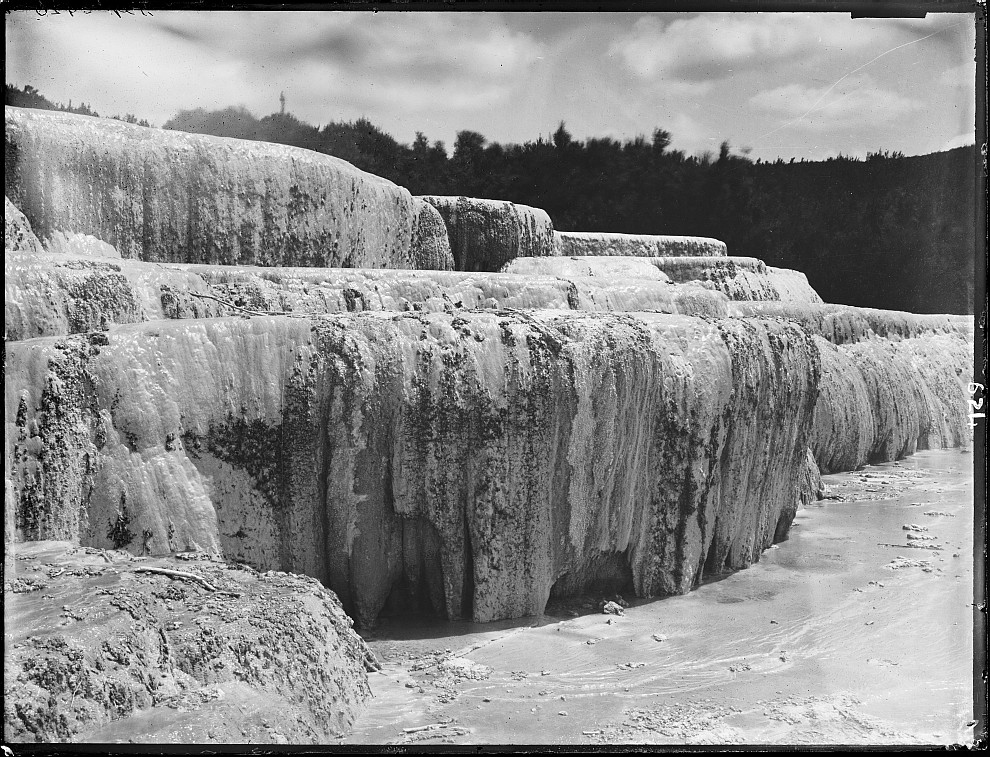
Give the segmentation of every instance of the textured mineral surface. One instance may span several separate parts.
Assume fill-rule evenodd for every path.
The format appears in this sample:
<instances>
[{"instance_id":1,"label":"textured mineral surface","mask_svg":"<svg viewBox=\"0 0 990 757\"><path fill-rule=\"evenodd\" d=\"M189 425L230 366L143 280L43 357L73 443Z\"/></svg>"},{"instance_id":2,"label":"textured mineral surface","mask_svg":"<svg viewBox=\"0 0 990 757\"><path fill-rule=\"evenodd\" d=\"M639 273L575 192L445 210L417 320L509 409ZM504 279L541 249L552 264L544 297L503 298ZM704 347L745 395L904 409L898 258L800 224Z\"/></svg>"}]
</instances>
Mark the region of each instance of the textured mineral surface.
<instances>
[{"instance_id":1,"label":"textured mineral surface","mask_svg":"<svg viewBox=\"0 0 990 757\"><path fill-rule=\"evenodd\" d=\"M708 570L743 567L784 532L798 501L819 377L819 353L806 333L786 322L738 319L712 323L684 316L495 311L491 313L373 313L320 318L267 317L155 322L116 327L111 332L8 343L8 434L8 472L17 539L76 538L95 546L114 546L111 525L123 517L148 538L122 545L161 553L192 546L269 568L304 572L331 585L362 622L370 624L389 602L422 603L442 616L489 620L541 612L552 590L577 591L593 581L633 582L640 596L686 591Z\"/></svg>"},{"instance_id":2,"label":"textured mineral surface","mask_svg":"<svg viewBox=\"0 0 990 757\"><path fill-rule=\"evenodd\" d=\"M967 387L972 363L972 318L890 312L823 303L802 273L728 255L724 244L707 238L556 232L545 211L509 202L461 197L419 197L332 157L277 145L182 134L78 116L7 108L5 169L5 543L17 559L8 566L8 631L6 727L14 740L325 741L345 730L368 692L365 668L375 667L344 612L366 629L397 615L486 622L531 616L585 592L639 598L678 595L759 560L764 551L787 538L798 509L828 494L821 475L898 460L919 450L968 445ZM493 668L456 656L436 660L436 680L485 680Z\"/></svg>"},{"instance_id":3,"label":"textured mineral surface","mask_svg":"<svg viewBox=\"0 0 990 757\"><path fill-rule=\"evenodd\" d=\"M712 238L670 235L650 235L601 232L569 231L557 231L554 235L557 254L568 256L626 256L649 257L692 256L727 256L727 248L724 242Z\"/></svg>"},{"instance_id":4,"label":"textured mineral surface","mask_svg":"<svg viewBox=\"0 0 990 757\"><path fill-rule=\"evenodd\" d=\"M108 527L126 514L153 554L193 546L264 567L302 572L327 582L365 625L384 610L420 607L444 616L489 620L541 612L551 593L574 593L595 582L631 584L640 597L687 591L707 572L746 566L786 530L801 496L809 445L823 471L902 456L918 447L960 444L964 437L962 372L970 355L965 340L944 334L892 342L874 338L840 348L786 320L742 318L714 321L671 315L495 311L179 320L120 326L108 332L7 344L7 466L13 525L17 539L78 539L95 546L113 545Z\"/></svg>"},{"instance_id":5,"label":"textured mineral surface","mask_svg":"<svg viewBox=\"0 0 990 757\"><path fill-rule=\"evenodd\" d=\"M656 279L700 287L723 293L729 300L750 301L775 301L796 304L817 304L823 302L803 274L797 271L766 266L763 262L755 258L718 256L669 256L660 257L640 256L561 256L545 258L518 258L504 267L502 271L520 274L538 274L562 276L579 275L613 278L618 285L623 280L645 280Z\"/></svg>"},{"instance_id":6,"label":"textured mineral surface","mask_svg":"<svg viewBox=\"0 0 990 757\"><path fill-rule=\"evenodd\" d=\"M162 319L207 318L240 313L255 314L284 313L307 314L358 312L366 310L448 312L464 309L526 308L604 311L651 311L691 315L726 316L728 298L697 281L675 287L659 269L646 260L611 258L538 258L514 260L506 270L526 275L429 271L244 266L148 263L120 258L115 249L92 236L56 234L42 245L26 220L8 199L6 203L7 247L5 253L5 336L12 340L104 330L115 324ZM544 261L545 273L538 267L525 268L528 261Z\"/></svg>"},{"instance_id":7,"label":"textured mineral surface","mask_svg":"<svg viewBox=\"0 0 990 757\"><path fill-rule=\"evenodd\" d=\"M465 271L498 271L513 258L555 255L556 251L553 227L550 218L544 210L506 201L452 196L424 196L420 198L438 209L447 228L455 269Z\"/></svg>"},{"instance_id":8,"label":"textured mineral surface","mask_svg":"<svg viewBox=\"0 0 990 757\"><path fill-rule=\"evenodd\" d=\"M337 598L314 579L280 573L260 573L248 566L216 562L201 554L187 553L169 557L138 557L126 552L77 547L64 542L26 542L6 551L4 597L5 619L4 733L6 742L116 741L281 743L322 742L346 732L369 695L367 671L379 668L373 654L354 631Z\"/></svg>"},{"instance_id":9,"label":"textured mineral surface","mask_svg":"<svg viewBox=\"0 0 990 757\"><path fill-rule=\"evenodd\" d=\"M122 257L142 260L234 264L412 268L442 266L448 261L445 235L430 213L404 189L336 158L290 146L183 133L58 112L7 107L5 111L5 195L23 212L40 238L47 239L56 232L91 235L116 248Z\"/></svg>"}]
</instances>

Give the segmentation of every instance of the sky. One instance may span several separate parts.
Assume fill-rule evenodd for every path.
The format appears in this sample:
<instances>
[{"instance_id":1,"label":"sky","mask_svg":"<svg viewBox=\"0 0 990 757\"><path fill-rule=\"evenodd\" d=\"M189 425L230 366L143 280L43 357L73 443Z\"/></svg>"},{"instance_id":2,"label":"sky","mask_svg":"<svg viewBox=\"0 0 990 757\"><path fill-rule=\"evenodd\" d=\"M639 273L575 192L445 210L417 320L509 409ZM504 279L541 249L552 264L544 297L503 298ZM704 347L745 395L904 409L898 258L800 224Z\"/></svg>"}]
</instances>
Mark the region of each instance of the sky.
<instances>
[{"instance_id":1,"label":"sky","mask_svg":"<svg viewBox=\"0 0 990 757\"><path fill-rule=\"evenodd\" d=\"M878 149L923 154L975 142L975 22L972 14L928 14L925 19L851 19L848 14L737 13L413 12L326 11L304 12L154 11L152 15L17 11L6 14L6 82L19 86L30 84L54 102L84 101L102 115L133 113L159 127L179 110L242 105L259 117L277 111L284 91L287 111L313 126L365 117L400 141L409 144L419 132L452 148L458 130L476 130L492 141L520 143L551 135L562 120L575 139L603 136L627 140L662 128L672 134L672 147L691 154L717 150L723 141L754 159L821 159L839 154L862 157Z\"/></svg>"}]
</instances>

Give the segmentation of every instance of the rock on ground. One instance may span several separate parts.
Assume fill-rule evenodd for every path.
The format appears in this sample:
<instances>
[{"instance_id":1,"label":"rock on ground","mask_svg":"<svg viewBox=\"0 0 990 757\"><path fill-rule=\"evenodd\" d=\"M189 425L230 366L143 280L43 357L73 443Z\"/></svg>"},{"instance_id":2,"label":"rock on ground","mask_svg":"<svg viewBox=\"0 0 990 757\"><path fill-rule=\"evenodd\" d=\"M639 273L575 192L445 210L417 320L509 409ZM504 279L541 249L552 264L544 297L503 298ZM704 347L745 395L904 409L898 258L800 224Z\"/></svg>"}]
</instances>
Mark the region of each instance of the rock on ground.
<instances>
[{"instance_id":1,"label":"rock on ground","mask_svg":"<svg viewBox=\"0 0 990 757\"><path fill-rule=\"evenodd\" d=\"M277 144L223 138L143 127L112 120L7 106L5 110L5 194L27 217L39 238L46 239L57 232L92 235L115 248L125 258L160 261L236 264L412 268L420 264L443 265L445 243L438 227L426 218L407 190L338 159L315 152Z\"/></svg>"},{"instance_id":2,"label":"rock on ground","mask_svg":"<svg viewBox=\"0 0 990 757\"><path fill-rule=\"evenodd\" d=\"M82 548L61 542L33 542L7 549L4 594L5 629L4 728L6 742L144 742L323 743L348 729L361 705L370 697L366 671L378 667L373 655L353 630L336 597L311 578L281 574L261 574L246 566L204 560L202 554L138 559L129 553ZM190 574L202 579L140 571L150 568Z\"/></svg>"}]
</instances>

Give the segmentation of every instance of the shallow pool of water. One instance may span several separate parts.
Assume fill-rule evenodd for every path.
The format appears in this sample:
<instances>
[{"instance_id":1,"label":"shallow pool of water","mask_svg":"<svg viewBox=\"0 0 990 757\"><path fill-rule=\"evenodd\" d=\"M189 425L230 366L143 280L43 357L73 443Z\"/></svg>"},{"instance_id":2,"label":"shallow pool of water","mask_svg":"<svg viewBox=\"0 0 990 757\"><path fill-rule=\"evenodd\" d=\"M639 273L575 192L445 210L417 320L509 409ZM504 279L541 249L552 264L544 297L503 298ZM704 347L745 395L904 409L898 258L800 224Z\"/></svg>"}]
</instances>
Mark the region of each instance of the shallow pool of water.
<instances>
[{"instance_id":1,"label":"shallow pool of water","mask_svg":"<svg viewBox=\"0 0 990 757\"><path fill-rule=\"evenodd\" d=\"M833 497L799 511L788 539L765 552L757 565L706 583L688 595L635 603L620 618L591 612L575 617L540 617L492 624L391 622L368 637L386 667L371 676L375 698L343 743L586 744L633 743L768 744L952 744L972 741L973 665L973 517L972 454L951 450L922 452L903 461L825 477Z\"/></svg>"}]
</instances>

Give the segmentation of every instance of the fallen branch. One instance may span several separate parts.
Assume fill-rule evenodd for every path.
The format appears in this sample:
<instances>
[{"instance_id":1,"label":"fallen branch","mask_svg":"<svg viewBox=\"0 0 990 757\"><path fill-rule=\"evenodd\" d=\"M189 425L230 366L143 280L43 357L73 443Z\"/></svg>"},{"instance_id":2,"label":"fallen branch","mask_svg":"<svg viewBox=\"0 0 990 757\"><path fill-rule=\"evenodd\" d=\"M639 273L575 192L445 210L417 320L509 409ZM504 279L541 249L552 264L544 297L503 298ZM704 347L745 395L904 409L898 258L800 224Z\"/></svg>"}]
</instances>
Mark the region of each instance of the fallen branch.
<instances>
[{"instance_id":1,"label":"fallen branch","mask_svg":"<svg viewBox=\"0 0 990 757\"><path fill-rule=\"evenodd\" d=\"M254 311L234 304L228 301L213 295L193 292L189 292L190 295L196 297L210 299L230 308L241 311L250 315L261 316L266 316L283 315L288 316L297 315L290 312L284 311Z\"/></svg>"},{"instance_id":2,"label":"fallen branch","mask_svg":"<svg viewBox=\"0 0 990 757\"><path fill-rule=\"evenodd\" d=\"M160 574L177 579L190 580L200 584L210 591L217 591L217 589L203 577L192 573L163 568L147 567L139 567L134 569L134 572L139 572Z\"/></svg>"},{"instance_id":3,"label":"fallen branch","mask_svg":"<svg viewBox=\"0 0 990 757\"><path fill-rule=\"evenodd\" d=\"M441 728L451 725L448 723L435 723L431 724L407 728L403 729L404 733L409 734L427 730L432 730Z\"/></svg>"}]
</instances>

